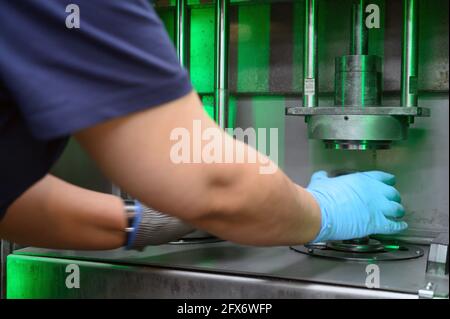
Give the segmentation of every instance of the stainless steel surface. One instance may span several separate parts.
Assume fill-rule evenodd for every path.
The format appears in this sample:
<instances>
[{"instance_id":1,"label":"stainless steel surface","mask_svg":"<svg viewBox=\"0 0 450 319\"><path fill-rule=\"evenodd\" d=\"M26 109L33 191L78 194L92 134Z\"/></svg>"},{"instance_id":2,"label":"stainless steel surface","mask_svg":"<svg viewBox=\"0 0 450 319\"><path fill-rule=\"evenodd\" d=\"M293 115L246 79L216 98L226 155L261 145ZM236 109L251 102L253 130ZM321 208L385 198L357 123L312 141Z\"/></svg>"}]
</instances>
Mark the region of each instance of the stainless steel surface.
<instances>
[{"instance_id":1,"label":"stainless steel surface","mask_svg":"<svg viewBox=\"0 0 450 319\"><path fill-rule=\"evenodd\" d=\"M10 292L12 298L159 298L193 299L197 298L262 299L289 298L394 298L417 299L417 294L402 293L377 289L369 289L346 286L337 286L306 281L278 279L262 276L246 276L215 272L202 272L155 266L137 266L123 265L67 259L45 258L34 258L32 262L32 273L28 276L33 282L31 286L27 282L21 284L31 289ZM66 289L63 282L66 275L65 270L68 264L77 264L81 273L80 288L76 289ZM52 277L51 283L39 276L40 273L45 273ZM28 257L19 255L16 260L23 265Z\"/></svg>"},{"instance_id":2,"label":"stainless steel surface","mask_svg":"<svg viewBox=\"0 0 450 319\"><path fill-rule=\"evenodd\" d=\"M120 250L97 252L58 251L33 248L24 249L14 253L38 256L55 257L109 263L152 266L231 275L264 277L270 280L284 280L305 281L310 283L365 288L367 262L353 262L337 261L319 258L312 258L308 255L300 254L286 247L259 248L236 245L227 242L213 244L176 246L168 245L153 247L149 247L141 253ZM380 290L399 292L417 295L418 290L425 286L429 280L426 275L426 258L422 257L411 260L403 260L392 262L385 262L381 261L377 263L380 269ZM448 283L448 277L438 279L443 283ZM421 248L427 252L427 246Z\"/></svg>"},{"instance_id":3,"label":"stainless steel surface","mask_svg":"<svg viewBox=\"0 0 450 319\"><path fill-rule=\"evenodd\" d=\"M427 265L427 273L438 276L444 276L449 274L449 253L448 249L449 239L449 233L443 233L434 239L430 245L428 256Z\"/></svg>"}]
</instances>

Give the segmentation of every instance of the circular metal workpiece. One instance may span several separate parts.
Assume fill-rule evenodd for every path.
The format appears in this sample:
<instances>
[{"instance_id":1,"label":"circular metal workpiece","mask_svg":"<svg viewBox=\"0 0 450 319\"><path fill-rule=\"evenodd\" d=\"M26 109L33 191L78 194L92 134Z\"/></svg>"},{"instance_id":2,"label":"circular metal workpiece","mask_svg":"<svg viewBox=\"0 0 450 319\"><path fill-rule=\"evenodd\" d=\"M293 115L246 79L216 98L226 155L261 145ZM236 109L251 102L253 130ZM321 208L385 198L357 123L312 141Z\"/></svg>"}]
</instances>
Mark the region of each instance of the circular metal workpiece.
<instances>
[{"instance_id":1,"label":"circular metal workpiece","mask_svg":"<svg viewBox=\"0 0 450 319\"><path fill-rule=\"evenodd\" d=\"M424 252L420 247L407 244L382 244L383 250L363 252L337 250L336 247L331 247L326 243L321 243L319 244L313 244L289 247L294 251L312 256L348 261L359 261L363 262L372 261L390 261L411 259L423 256Z\"/></svg>"},{"instance_id":2,"label":"circular metal workpiece","mask_svg":"<svg viewBox=\"0 0 450 319\"><path fill-rule=\"evenodd\" d=\"M361 241L356 240L340 241L333 241L327 242L327 248L340 251L365 253L372 252L379 252L384 251L384 246L379 240L371 239L367 238L367 240Z\"/></svg>"}]
</instances>

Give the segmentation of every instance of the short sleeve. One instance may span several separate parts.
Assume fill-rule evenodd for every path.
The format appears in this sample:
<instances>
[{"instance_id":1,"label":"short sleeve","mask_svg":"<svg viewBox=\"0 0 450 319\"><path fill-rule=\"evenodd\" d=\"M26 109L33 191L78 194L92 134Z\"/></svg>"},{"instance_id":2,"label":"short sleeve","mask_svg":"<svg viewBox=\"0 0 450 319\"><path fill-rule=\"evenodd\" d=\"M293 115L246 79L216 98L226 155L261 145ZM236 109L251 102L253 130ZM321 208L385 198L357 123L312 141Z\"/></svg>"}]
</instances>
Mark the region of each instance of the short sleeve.
<instances>
[{"instance_id":1,"label":"short sleeve","mask_svg":"<svg viewBox=\"0 0 450 319\"><path fill-rule=\"evenodd\" d=\"M88 0L0 1L0 74L1 80L14 99L35 138L47 140L67 135L104 121L168 102L188 94L192 89L187 73L179 64L174 48L161 21L148 1L140 0ZM76 4L79 9L79 28L68 28L65 21L72 11L66 12L68 4Z\"/></svg>"}]
</instances>

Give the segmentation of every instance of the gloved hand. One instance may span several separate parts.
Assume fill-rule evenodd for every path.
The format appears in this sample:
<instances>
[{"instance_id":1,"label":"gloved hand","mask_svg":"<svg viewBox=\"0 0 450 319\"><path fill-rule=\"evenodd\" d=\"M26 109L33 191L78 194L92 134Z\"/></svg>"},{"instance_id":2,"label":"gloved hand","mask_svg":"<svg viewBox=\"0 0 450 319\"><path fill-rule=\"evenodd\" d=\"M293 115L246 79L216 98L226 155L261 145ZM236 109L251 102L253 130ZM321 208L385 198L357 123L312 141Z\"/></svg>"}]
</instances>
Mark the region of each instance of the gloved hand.
<instances>
[{"instance_id":1,"label":"gloved hand","mask_svg":"<svg viewBox=\"0 0 450 319\"><path fill-rule=\"evenodd\" d=\"M404 216L405 212L401 202L400 194L393 186L395 182L395 176L381 171L361 172L329 178L324 170L313 174L311 181L307 189L317 201L321 209L322 216L320 233L312 242L321 242L329 240L343 240L363 237L373 234L392 234L405 230L408 226L406 222L395 220Z\"/></svg>"}]
</instances>

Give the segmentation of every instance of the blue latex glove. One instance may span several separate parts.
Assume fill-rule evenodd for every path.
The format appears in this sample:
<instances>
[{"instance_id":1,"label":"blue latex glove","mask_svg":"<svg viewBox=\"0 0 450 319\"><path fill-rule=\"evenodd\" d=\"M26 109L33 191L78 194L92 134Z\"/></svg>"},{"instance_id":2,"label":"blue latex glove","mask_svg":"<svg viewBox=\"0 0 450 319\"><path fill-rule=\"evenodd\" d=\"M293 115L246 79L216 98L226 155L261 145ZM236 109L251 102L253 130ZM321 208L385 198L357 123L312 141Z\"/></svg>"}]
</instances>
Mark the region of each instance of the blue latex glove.
<instances>
[{"instance_id":1,"label":"blue latex glove","mask_svg":"<svg viewBox=\"0 0 450 319\"><path fill-rule=\"evenodd\" d=\"M373 234L392 234L405 230L408 226L406 222L395 220L404 216L405 212L401 202L400 194L393 186L395 182L395 176L381 171L361 172L329 178L324 170L313 174L311 181L307 189L317 201L321 209L322 216L320 233L312 242L321 242L329 240L343 240L363 237Z\"/></svg>"}]
</instances>

